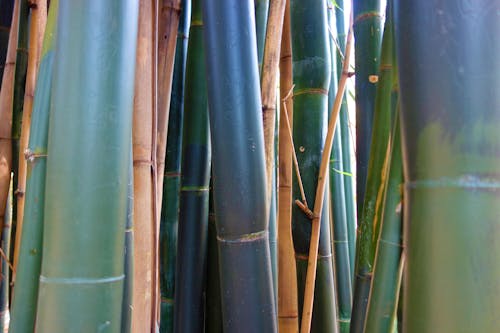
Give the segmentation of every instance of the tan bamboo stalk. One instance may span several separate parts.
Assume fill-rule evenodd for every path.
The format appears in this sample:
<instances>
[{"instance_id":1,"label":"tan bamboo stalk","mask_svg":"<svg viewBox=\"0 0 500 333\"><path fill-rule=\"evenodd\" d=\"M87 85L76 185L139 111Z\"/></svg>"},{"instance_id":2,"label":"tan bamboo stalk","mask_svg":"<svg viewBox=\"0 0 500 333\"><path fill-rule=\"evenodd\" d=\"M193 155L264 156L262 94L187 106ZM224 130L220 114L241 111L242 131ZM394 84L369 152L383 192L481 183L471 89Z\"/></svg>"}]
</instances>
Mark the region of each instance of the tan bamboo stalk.
<instances>
[{"instance_id":1,"label":"tan bamboo stalk","mask_svg":"<svg viewBox=\"0 0 500 333\"><path fill-rule=\"evenodd\" d=\"M155 239L154 202L155 198L153 185L154 179L153 148L153 136L156 132L153 116L154 111L153 48L154 35L153 28L155 23L153 19L154 9L153 1L147 0L139 0L139 18L136 63L134 107L132 137L133 141L134 187L134 229L138 231L134 235L134 272L133 276L134 284L133 297L132 332L141 332L147 333L152 332L152 324L155 319L153 313L154 309L156 282L154 275L155 247Z\"/></svg>"},{"instance_id":2,"label":"tan bamboo stalk","mask_svg":"<svg viewBox=\"0 0 500 333\"><path fill-rule=\"evenodd\" d=\"M47 18L47 0L31 0L30 4L31 12L30 29L29 34L28 63L25 87L20 143L18 177L17 189L15 190L17 202L17 223L14 247L14 263L13 261L14 270L12 280L15 281L15 272L17 267L22 230L23 222L25 197L27 162L24 156L25 151L28 147L31 119L35 89L41 50Z\"/></svg>"},{"instance_id":3,"label":"tan bamboo stalk","mask_svg":"<svg viewBox=\"0 0 500 333\"><path fill-rule=\"evenodd\" d=\"M158 23L158 98L158 140L156 153L157 165L157 179L158 189L162 189L163 183L165 163L167 133L168 129L169 107L170 103L175 53L178 27L181 8L181 0L161 0L160 3ZM162 191L159 191L157 196L158 204L158 209L161 209L162 195Z\"/></svg>"},{"instance_id":4,"label":"tan bamboo stalk","mask_svg":"<svg viewBox=\"0 0 500 333\"><path fill-rule=\"evenodd\" d=\"M272 179L274 160L274 144L276 112L277 78L277 73L279 64L280 56L281 38L283 26L283 19L285 10L286 0L271 0L269 10L266 34L262 69L261 86L262 110L263 118L266 166L267 190L267 204L269 208L271 200L272 188Z\"/></svg>"},{"instance_id":5,"label":"tan bamboo stalk","mask_svg":"<svg viewBox=\"0 0 500 333\"><path fill-rule=\"evenodd\" d=\"M2 88L0 91L0 224L3 224L5 213L11 177L12 151L12 144L11 140L12 128L12 112L13 108L14 76L16 59L17 39L18 34L19 0L15 0L12 19L5 65L2 80Z\"/></svg>"},{"instance_id":6,"label":"tan bamboo stalk","mask_svg":"<svg viewBox=\"0 0 500 333\"><path fill-rule=\"evenodd\" d=\"M280 109L279 136L279 151L278 160L279 170L278 211L278 323L280 332L294 333L298 332L298 311L297 278L295 258L295 253L293 245L291 225L292 185L292 143L288 127L287 114L289 120L293 122L293 98L286 98L293 86L290 29L290 0L287 0L284 15L281 43L280 70L280 98L283 102L284 107Z\"/></svg>"},{"instance_id":7,"label":"tan bamboo stalk","mask_svg":"<svg viewBox=\"0 0 500 333\"><path fill-rule=\"evenodd\" d=\"M312 226L310 246L305 288L301 325L301 333L306 333L310 332L313 308L315 282L320 230L320 223L325 191L325 187L328 180L328 166L332 147L336 124L347 82L352 40L352 17L347 40L346 49L342 73L339 83L338 89L332 109L324 148L320 167L312 217Z\"/></svg>"}]
</instances>

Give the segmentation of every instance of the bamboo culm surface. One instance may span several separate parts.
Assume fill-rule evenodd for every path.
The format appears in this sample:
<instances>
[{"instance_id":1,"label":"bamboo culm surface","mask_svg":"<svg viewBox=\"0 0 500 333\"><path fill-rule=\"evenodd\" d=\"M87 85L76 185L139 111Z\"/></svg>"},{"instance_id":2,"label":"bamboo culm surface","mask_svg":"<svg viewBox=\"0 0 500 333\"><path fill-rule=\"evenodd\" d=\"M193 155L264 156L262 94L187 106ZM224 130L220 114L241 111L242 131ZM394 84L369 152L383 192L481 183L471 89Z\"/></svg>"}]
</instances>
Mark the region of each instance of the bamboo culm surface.
<instances>
[{"instance_id":1,"label":"bamboo culm surface","mask_svg":"<svg viewBox=\"0 0 500 333\"><path fill-rule=\"evenodd\" d=\"M137 0L101 2L97 1L65 1L60 3L59 9L50 112L46 182L43 251L35 331L43 333L106 330L119 333L121 324L124 271L124 235L127 211L127 197L128 169L132 123L134 79L137 27ZM86 68L85 74L80 73L80 68Z\"/></svg>"},{"instance_id":2,"label":"bamboo culm surface","mask_svg":"<svg viewBox=\"0 0 500 333\"><path fill-rule=\"evenodd\" d=\"M498 17L498 1L478 0L472 3L430 0L421 2L399 1L395 11L395 24L397 55L399 62L403 158L405 179L404 234L404 249L406 260L404 279L403 331L409 333L432 331L441 332L497 332L500 324L496 309L500 308L500 272L498 232L500 225L499 191L500 187L500 99L498 93L500 82L500 59L498 55L500 44L500 21Z\"/></svg>"},{"instance_id":3,"label":"bamboo culm surface","mask_svg":"<svg viewBox=\"0 0 500 333\"><path fill-rule=\"evenodd\" d=\"M203 332L205 315L204 292L206 281L206 263L209 199L210 166L211 162L210 132L209 128L207 94L207 84L205 74L205 61L204 56L202 6L201 0L194 0L193 4L189 37L186 70L182 150L180 200L177 255L177 261L175 283L174 332Z\"/></svg>"},{"instance_id":4,"label":"bamboo culm surface","mask_svg":"<svg viewBox=\"0 0 500 333\"><path fill-rule=\"evenodd\" d=\"M266 202L266 182L265 161L255 29L253 14L254 10L253 1L230 2L219 0L204 3L203 10L205 50L212 149L215 209L217 225L221 284L224 331L253 332L277 332L268 238L268 214ZM241 303L249 306L240 307Z\"/></svg>"},{"instance_id":5,"label":"bamboo culm surface","mask_svg":"<svg viewBox=\"0 0 500 333\"><path fill-rule=\"evenodd\" d=\"M181 5L181 11L179 21L171 94L168 127L162 202L160 221L160 285L161 297L160 332L164 333L173 332L174 308L175 273L177 249L177 239L179 204L181 161L181 153L184 100L184 87L187 49L191 11L191 0L182 0Z\"/></svg>"}]
</instances>

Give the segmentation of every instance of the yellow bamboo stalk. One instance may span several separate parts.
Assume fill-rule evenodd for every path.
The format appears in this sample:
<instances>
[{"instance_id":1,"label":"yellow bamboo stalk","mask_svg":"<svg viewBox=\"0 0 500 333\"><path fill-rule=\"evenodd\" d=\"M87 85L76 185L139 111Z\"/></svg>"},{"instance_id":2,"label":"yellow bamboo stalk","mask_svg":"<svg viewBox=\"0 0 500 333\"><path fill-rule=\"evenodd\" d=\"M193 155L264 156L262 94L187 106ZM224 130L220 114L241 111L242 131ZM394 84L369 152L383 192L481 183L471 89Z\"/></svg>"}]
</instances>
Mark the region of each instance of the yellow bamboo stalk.
<instances>
[{"instance_id":1,"label":"yellow bamboo stalk","mask_svg":"<svg viewBox=\"0 0 500 333\"><path fill-rule=\"evenodd\" d=\"M161 0L161 7L159 12L158 33L158 124L158 141L156 153L157 163L157 183L158 189L162 189L164 174L169 111L172 83L176 44L181 5L181 0ZM157 196L158 204L158 209L161 209L162 195L162 191L159 191Z\"/></svg>"},{"instance_id":2,"label":"yellow bamboo stalk","mask_svg":"<svg viewBox=\"0 0 500 333\"><path fill-rule=\"evenodd\" d=\"M328 179L328 168L335 130L336 124L347 82L352 40L352 16L349 31L347 38L346 50L342 72L330 118L327 135L321 161L316 192L315 196L312 220L312 228L307 271L301 325L301 333L309 333L311 325L312 318L316 272L320 231L320 222L326 183Z\"/></svg>"},{"instance_id":3,"label":"yellow bamboo stalk","mask_svg":"<svg viewBox=\"0 0 500 333\"><path fill-rule=\"evenodd\" d=\"M20 141L18 176L18 185L15 191L17 200L17 223L14 247L14 270L12 280L15 281L15 272L17 268L23 222L25 198L27 162L24 155L25 151L28 147L31 119L38 67L40 62L41 51L47 18L47 0L29 0L31 15L29 37L30 35L28 50L28 60L23 109L22 123Z\"/></svg>"},{"instance_id":4,"label":"yellow bamboo stalk","mask_svg":"<svg viewBox=\"0 0 500 333\"><path fill-rule=\"evenodd\" d=\"M11 177L12 153L12 122L14 78L15 69L18 32L19 0L15 0L13 10L13 14L12 19L5 65L2 80L2 87L0 93L0 224L3 225Z\"/></svg>"},{"instance_id":5,"label":"yellow bamboo stalk","mask_svg":"<svg viewBox=\"0 0 500 333\"><path fill-rule=\"evenodd\" d=\"M279 154L278 158L279 170L278 211L278 323L280 332L294 333L298 332L298 306L296 265L295 260L291 226L292 190L292 144L289 132L287 118L291 121L293 117L293 100L287 97L292 88L293 83L292 76L292 66L290 28L290 0L287 0L284 15L281 43L280 72L280 93L284 106L280 111L279 142Z\"/></svg>"},{"instance_id":6,"label":"yellow bamboo stalk","mask_svg":"<svg viewBox=\"0 0 500 333\"><path fill-rule=\"evenodd\" d=\"M133 293L132 332L143 333L153 332L155 292L156 287L155 270L155 238L154 203L156 198L153 184L155 180L154 176L153 145L153 136L156 131L154 116L154 67L153 63L154 57L154 3L149 0L139 0L139 18L136 63L134 107L132 136L133 144L134 193L134 229L138 232L134 232L134 269L133 278L134 284Z\"/></svg>"}]
</instances>

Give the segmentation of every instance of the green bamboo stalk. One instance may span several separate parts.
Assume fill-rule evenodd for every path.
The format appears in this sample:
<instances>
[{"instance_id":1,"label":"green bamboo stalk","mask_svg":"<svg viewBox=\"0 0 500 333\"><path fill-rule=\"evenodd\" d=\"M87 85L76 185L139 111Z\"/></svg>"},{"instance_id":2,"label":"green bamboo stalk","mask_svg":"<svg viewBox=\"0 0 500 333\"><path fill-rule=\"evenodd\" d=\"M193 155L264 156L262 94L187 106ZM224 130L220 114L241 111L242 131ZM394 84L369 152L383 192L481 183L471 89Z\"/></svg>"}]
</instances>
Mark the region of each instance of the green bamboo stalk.
<instances>
[{"instance_id":1,"label":"green bamboo stalk","mask_svg":"<svg viewBox=\"0 0 500 333\"><path fill-rule=\"evenodd\" d=\"M253 1L231 1L215 0L203 3L203 17L205 25L205 37L210 124L213 149L215 209L217 216L217 226L221 284L224 331L253 332L277 332L268 239L268 214L266 202L266 177L261 104L255 30L253 15L254 10Z\"/></svg>"},{"instance_id":2,"label":"green bamboo stalk","mask_svg":"<svg viewBox=\"0 0 500 333\"><path fill-rule=\"evenodd\" d=\"M8 260L9 256L11 233L12 213L13 191L12 180L9 189L7 204L5 208L5 214L3 220L1 221L2 225L1 236L1 247L3 254L0 260L2 272L0 282L0 331L4 333L8 325L7 320L9 312L10 269Z\"/></svg>"},{"instance_id":3,"label":"green bamboo stalk","mask_svg":"<svg viewBox=\"0 0 500 333\"><path fill-rule=\"evenodd\" d=\"M207 251L207 274L206 297L206 306L205 329L205 333L223 333L223 328L222 318L221 299L220 281L219 272L219 258L217 244L216 216L214 210L212 177L211 179L210 190L209 209Z\"/></svg>"},{"instance_id":4,"label":"green bamboo stalk","mask_svg":"<svg viewBox=\"0 0 500 333\"><path fill-rule=\"evenodd\" d=\"M48 146L50 156L47 161L43 256L35 330L42 333L103 331L120 332L124 273L124 235L127 211L127 190L133 100L138 8L137 1L90 1L62 1L59 7L56 48L52 88Z\"/></svg>"},{"instance_id":5,"label":"green bamboo stalk","mask_svg":"<svg viewBox=\"0 0 500 333\"><path fill-rule=\"evenodd\" d=\"M191 16L191 0L183 0L181 4L181 11L179 20L172 86L169 115L164 178L160 227L160 281L161 301L160 332L173 332L174 311L175 269L176 265L178 220L182 143L182 132L184 101L184 85L190 20Z\"/></svg>"},{"instance_id":6,"label":"green bamboo stalk","mask_svg":"<svg viewBox=\"0 0 500 333\"><path fill-rule=\"evenodd\" d=\"M404 244L406 257L403 332L496 332L500 326L498 314L493 309L500 309L500 276L498 231L500 227L499 191L500 187L500 102L498 91L500 84L500 59L497 54L500 47L500 21L498 17L498 2L481 0L470 3L464 2L431 0L418 2L400 1L396 7L396 43L398 51L401 105L403 160L405 173Z\"/></svg>"},{"instance_id":7,"label":"green bamboo stalk","mask_svg":"<svg viewBox=\"0 0 500 333\"><path fill-rule=\"evenodd\" d=\"M14 80L13 110L12 113L12 170L14 173L13 183L15 200L13 202L12 232L12 236L15 240L18 210L17 207L17 198L19 194L17 191L18 187L18 176L19 160L20 142L25 88L28 60L29 14L30 13L28 0L19 0L18 31L18 39L16 55L16 62ZM11 241L11 248L15 245Z\"/></svg>"},{"instance_id":8,"label":"green bamboo stalk","mask_svg":"<svg viewBox=\"0 0 500 333\"><path fill-rule=\"evenodd\" d=\"M42 257L42 251L46 172L47 156L47 147L53 66L55 48L56 26L59 0L52 0L44 39L33 105L33 110L28 149L25 155L28 165L26 184L26 201L24 215L24 220L18 257L18 263L16 271L16 282L14 286L11 310L11 320L9 329L10 333L25 332L33 332L34 328L37 309L38 286Z\"/></svg>"},{"instance_id":9,"label":"green bamboo stalk","mask_svg":"<svg viewBox=\"0 0 500 333\"><path fill-rule=\"evenodd\" d=\"M206 277L206 260L209 196L209 189L211 156L210 135L208 115L207 84L205 73L205 53L203 45L203 25L201 0L194 0L192 12L187 55L184 108L184 118L182 142L181 181L177 253L178 257L176 269L175 284L174 332L202 332L204 327L205 310L204 303L204 293Z\"/></svg>"},{"instance_id":10,"label":"green bamboo stalk","mask_svg":"<svg viewBox=\"0 0 500 333\"><path fill-rule=\"evenodd\" d=\"M298 163L304 187L304 191L310 205L314 205L319 169L327 125L328 89L330 81L331 60L329 46L327 24L327 10L325 1L318 0L306 2L291 0L291 30L294 87L293 114L293 139L296 149ZM331 258L332 254L331 250L328 205L324 205L321 223L320 240L312 325L311 332L337 332L335 296ZM299 311L303 308L303 291L305 286L311 231L311 221L295 204L292 210L292 228L297 266L297 276L299 295ZM294 177L293 194L295 198L300 198L300 193L296 177Z\"/></svg>"},{"instance_id":11,"label":"green bamboo stalk","mask_svg":"<svg viewBox=\"0 0 500 333\"><path fill-rule=\"evenodd\" d=\"M334 278L338 292L337 293L338 315L337 319L340 332L349 332L352 304L352 282L350 269L347 224L344 181L342 152L341 129L340 125L337 121L332 150L330 157L329 172L330 207L332 220L331 222L334 257ZM332 64L331 69L331 80L328 92L328 108L330 117L331 112L337 92L337 63L336 37L336 24L333 10L333 6L329 4L328 16L330 36L329 40L331 60Z\"/></svg>"},{"instance_id":12,"label":"green bamboo stalk","mask_svg":"<svg viewBox=\"0 0 500 333\"><path fill-rule=\"evenodd\" d=\"M0 81L3 76L8 46L9 37L12 18L13 12L13 8L14 0L0 0ZM0 89L1 87L1 81L0 83Z\"/></svg>"},{"instance_id":13,"label":"green bamboo stalk","mask_svg":"<svg viewBox=\"0 0 500 333\"><path fill-rule=\"evenodd\" d=\"M400 276L399 270L402 248L402 184L403 180L399 112L396 112L391 139L389 159L388 174L386 181L386 189L383 207L380 236L378 240L371 288L367 309L366 320L364 332L382 333L393 332L398 301Z\"/></svg>"},{"instance_id":14,"label":"green bamboo stalk","mask_svg":"<svg viewBox=\"0 0 500 333\"><path fill-rule=\"evenodd\" d=\"M342 145L342 159L343 163L345 195L348 243L351 280L353 280L354 276L356 236L356 206L354 196L354 185L351 155L352 147L352 142L351 131L349 123L349 112L346 95L344 94L339 115L338 121L340 125L340 134ZM335 7L334 7L336 19L337 40L338 48L336 53L337 57L337 75L339 81L342 74L342 65L345 53L346 45L345 17L344 0L335 0Z\"/></svg>"},{"instance_id":15,"label":"green bamboo stalk","mask_svg":"<svg viewBox=\"0 0 500 333\"><path fill-rule=\"evenodd\" d=\"M371 148L372 130L374 119L376 90L379 72L380 57L382 33L382 15L381 0L359 0L353 2L354 19L355 55L356 76L355 85L356 107L356 181L357 189L356 194L358 216L361 217L363 207L369 169L369 160Z\"/></svg>"},{"instance_id":16,"label":"green bamboo stalk","mask_svg":"<svg viewBox=\"0 0 500 333\"><path fill-rule=\"evenodd\" d=\"M373 270L373 265L380 221L376 220L380 215L385 185L388 146L390 142L390 135L392 128L394 108L391 108L393 79L393 43L392 12L390 4L387 9L380 65L374 116L372 139L366 189L362 213L359 220L355 273L355 288L351 332L363 332L367 306Z\"/></svg>"},{"instance_id":17,"label":"green bamboo stalk","mask_svg":"<svg viewBox=\"0 0 500 333\"><path fill-rule=\"evenodd\" d=\"M123 288L122 314L121 323L121 333L130 333L132 329L133 301L133 283L134 261L133 257L134 249L133 247L134 243L134 225L133 220L134 198L133 165L133 149L132 142L130 142L130 152L128 168L127 199L127 214L125 228L125 242L124 265L124 275L125 273Z\"/></svg>"}]
</instances>

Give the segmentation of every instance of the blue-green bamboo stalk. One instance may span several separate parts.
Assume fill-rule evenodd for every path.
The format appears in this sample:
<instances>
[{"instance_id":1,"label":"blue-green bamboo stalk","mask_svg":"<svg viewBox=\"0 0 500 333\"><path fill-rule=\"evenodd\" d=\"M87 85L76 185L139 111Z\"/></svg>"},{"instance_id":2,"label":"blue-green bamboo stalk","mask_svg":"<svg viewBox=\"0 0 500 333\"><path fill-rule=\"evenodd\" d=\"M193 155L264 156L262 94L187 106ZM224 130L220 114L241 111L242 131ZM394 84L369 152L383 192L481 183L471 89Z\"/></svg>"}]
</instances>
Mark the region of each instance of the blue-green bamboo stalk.
<instances>
[{"instance_id":1,"label":"blue-green bamboo stalk","mask_svg":"<svg viewBox=\"0 0 500 333\"><path fill-rule=\"evenodd\" d=\"M182 135L184 100L184 87L188 41L191 12L191 0L183 0L181 4L181 14L179 20L172 86L168 127L164 178L160 227L160 290L161 294L160 333L167 333L173 332L174 309L175 305L174 295L175 291L175 273L177 249L177 239L180 183Z\"/></svg>"},{"instance_id":2,"label":"blue-green bamboo stalk","mask_svg":"<svg viewBox=\"0 0 500 333\"><path fill-rule=\"evenodd\" d=\"M210 134L208 116L207 87L204 56L202 7L201 0L193 0L193 8L192 12L187 55L182 146L181 180L177 254L178 256L175 279L175 295L176 305L174 309L174 332L191 332L195 333L203 331L205 318L204 295L206 276L206 260L209 196L209 190L211 155Z\"/></svg>"},{"instance_id":3,"label":"blue-green bamboo stalk","mask_svg":"<svg viewBox=\"0 0 500 333\"><path fill-rule=\"evenodd\" d=\"M203 10L208 90L213 157L214 195L218 238L224 332L276 332L277 328L273 292L268 235L269 212L266 203L266 176L262 116L254 18L254 1L211 0L204 3Z\"/></svg>"},{"instance_id":4,"label":"blue-green bamboo stalk","mask_svg":"<svg viewBox=\"0 0 500 333\"><path fill-rule=\"evenodd\" d=\"M127 216L127 187L129 180L130 140L132 133L132 121L138 9L138 0L119 0L109 1L91 0L85 1L71 0L60 2L57 25L57 35L51 96L45 197L43 241L43 256L40 280L35 331L39 333L86 332L105 331L115 333L121 332L124 270L124 235Z\"/></svg>"}]
</instances>

